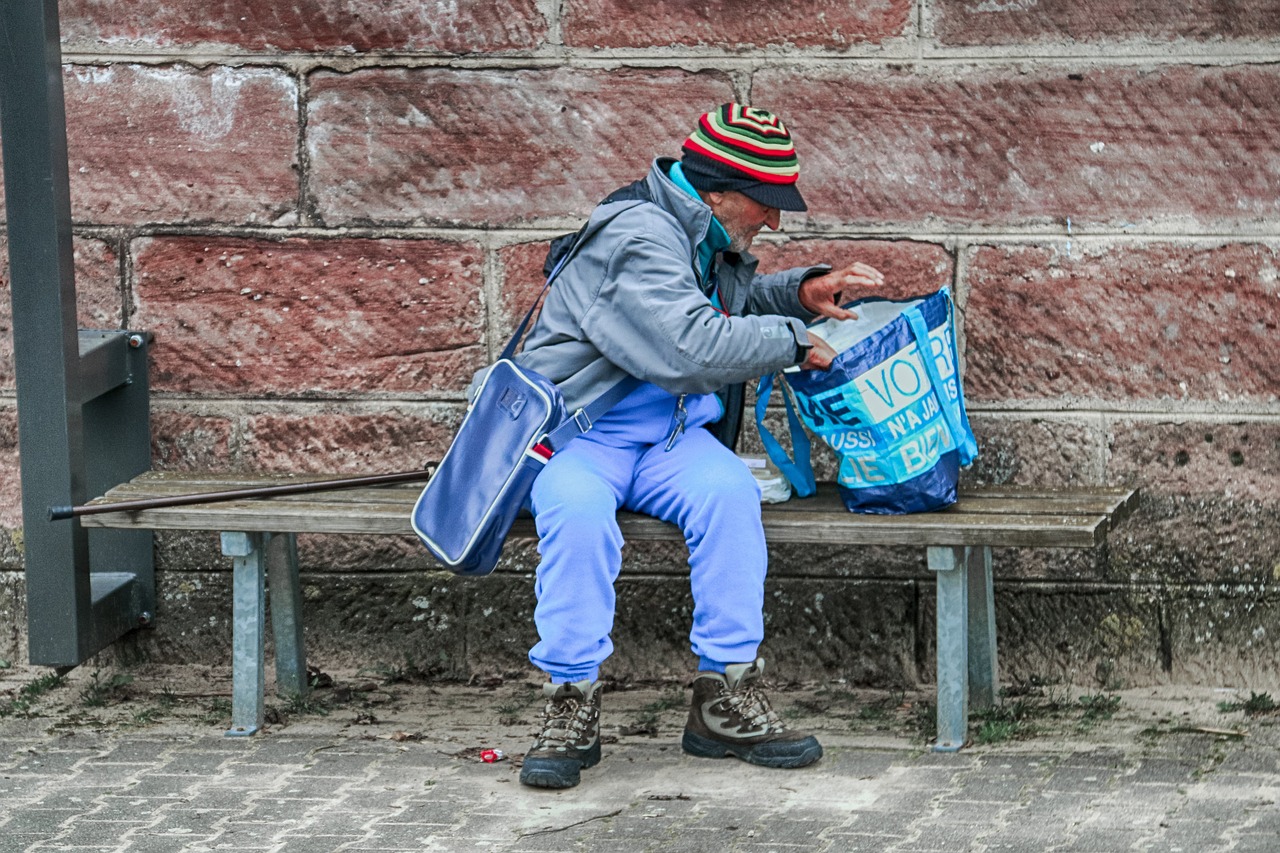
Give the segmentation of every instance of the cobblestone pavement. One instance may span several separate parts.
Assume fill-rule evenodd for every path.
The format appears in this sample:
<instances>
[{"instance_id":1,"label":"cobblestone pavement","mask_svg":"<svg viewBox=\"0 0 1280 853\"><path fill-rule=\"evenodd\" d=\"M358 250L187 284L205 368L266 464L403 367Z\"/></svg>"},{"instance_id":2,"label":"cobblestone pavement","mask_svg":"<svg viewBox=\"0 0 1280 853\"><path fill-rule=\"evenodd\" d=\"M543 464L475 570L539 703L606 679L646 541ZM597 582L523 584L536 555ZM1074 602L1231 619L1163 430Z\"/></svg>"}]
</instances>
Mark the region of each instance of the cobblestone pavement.
<instances>
[{"instance_id":1,"label":"cobblestone pavement","mask_svg":"<svg viewBox=\"0 0 1280 853\"><path fill-rule=\"evenodd\" d=\"M775 700L786 717L819 732L827 753L818 765L799 771L768 771L735 761L691 758L678 749L684 710L680 686L618 691L605 696L605 757L573 791L527 790L517 782L519 755L526 749L538 709L532 685L377 688L341 701L274 711L277 722L252 738L228 738L208 715L178 713L189 695L163 691L84 708L96 696L81 677L80 687L62 686L64 705L40 710L10 702L0 720L0 851L96 851L126 853L229 850L322 853L326 851L821 851L1189 851L1280 852L1280 717L1224 713L1221 693L1195 688L1119 692L1097 720L1075 700L1048 714L1045 703L993 719L982 738L1000 741L951 754L932 753L912 724L926 697L825 689L789 690ZM479 760L481 747L504 750L496 764Z\"/></svg>"}]
</instances>

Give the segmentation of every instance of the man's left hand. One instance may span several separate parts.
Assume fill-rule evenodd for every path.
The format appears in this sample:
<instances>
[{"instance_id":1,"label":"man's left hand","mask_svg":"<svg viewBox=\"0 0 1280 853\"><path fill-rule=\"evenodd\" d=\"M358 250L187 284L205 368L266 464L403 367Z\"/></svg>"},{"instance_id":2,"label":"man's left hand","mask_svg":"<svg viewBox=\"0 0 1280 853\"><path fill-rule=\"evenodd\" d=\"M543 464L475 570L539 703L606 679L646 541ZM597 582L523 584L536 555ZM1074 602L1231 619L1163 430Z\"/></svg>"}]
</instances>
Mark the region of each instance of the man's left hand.
<instances>
[{"instance_id":1,"label":"man's left hand","mask_svg":"<svg viewBox=\"0 0 1280 853\"><path fill-rule=\"evenodd\" d=\"M869 265L859 262L854 262L846 267L804 280L799 287L799 300L804 308L814 314L837 319L853 319L857 317L856 313L841 306L841 302L846 300L846 294L853 292L847 299L857 298L857 291L881 286L884 282L884 275Z\"/></svg>"}]
</instances>

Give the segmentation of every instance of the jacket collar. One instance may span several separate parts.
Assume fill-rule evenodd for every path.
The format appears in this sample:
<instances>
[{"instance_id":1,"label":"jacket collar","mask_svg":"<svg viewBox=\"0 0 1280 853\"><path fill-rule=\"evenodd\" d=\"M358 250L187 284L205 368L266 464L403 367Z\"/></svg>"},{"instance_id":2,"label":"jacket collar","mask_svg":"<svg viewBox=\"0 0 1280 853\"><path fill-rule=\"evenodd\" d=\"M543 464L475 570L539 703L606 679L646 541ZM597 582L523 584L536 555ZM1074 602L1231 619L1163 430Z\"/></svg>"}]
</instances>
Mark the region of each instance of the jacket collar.
<instances>
[{"instance_id":1,"label":"jacket collar","mask_svg":"<svg viewBox=\"0 0 1280 853\"><path fill-rule=\"evenodd\" d=\"M692 246L697 246L705 240L712 220L712 210L699 198L690 195L678 186L667 173L675 159L664 157L655 160L647 177L647 182L654 202L673 215L684 229Z\"/></svg>"}]
</instances>

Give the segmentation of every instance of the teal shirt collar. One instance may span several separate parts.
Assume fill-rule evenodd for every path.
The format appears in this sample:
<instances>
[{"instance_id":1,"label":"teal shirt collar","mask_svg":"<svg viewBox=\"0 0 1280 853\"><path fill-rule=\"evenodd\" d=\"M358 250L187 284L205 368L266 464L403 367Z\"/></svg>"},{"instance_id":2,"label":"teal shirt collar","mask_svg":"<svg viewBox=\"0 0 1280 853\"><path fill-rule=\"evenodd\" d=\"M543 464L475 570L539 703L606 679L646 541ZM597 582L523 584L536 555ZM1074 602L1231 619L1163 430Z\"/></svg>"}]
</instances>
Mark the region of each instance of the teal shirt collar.
<instances>
[{"instance_id":1,"label":"teal shirt collar","mask_svg":"<svg viewBox=\"0 0 1280 853\"><path fill-rule=\"evenodd\" d=\"M711 219L706 237L697 247L699 267L704 280L709 276L712 259L716 253L728 248L731 242L730 238L723 226L713 215ZM695 199L701 200L697 192L684 175L679 162L674 162L668 173L673 183Z\"/></svg>"}]
</instances>

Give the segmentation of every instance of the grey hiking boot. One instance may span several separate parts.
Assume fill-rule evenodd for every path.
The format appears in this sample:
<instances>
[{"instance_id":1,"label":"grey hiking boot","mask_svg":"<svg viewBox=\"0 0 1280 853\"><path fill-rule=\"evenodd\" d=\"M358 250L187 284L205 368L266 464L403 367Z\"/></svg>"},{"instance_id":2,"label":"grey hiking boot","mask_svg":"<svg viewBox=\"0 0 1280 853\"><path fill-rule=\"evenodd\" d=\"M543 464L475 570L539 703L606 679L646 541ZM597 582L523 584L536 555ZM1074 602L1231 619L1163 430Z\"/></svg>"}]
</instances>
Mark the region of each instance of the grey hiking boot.
<instances>
[{"instance_id":1,"label":"grey hiking boot","mask_svg":"<svg viewBox=\"0 0 1280 853\"><path fill-rule=\"evenodd\" d=\"M600 681L583 681L561 684L545 683L542 691L547 700L542 729L521 765L520 782L530 786L548 788L567 788L579 785L581 769L592 767L600 761L599 721L601 698Z\"/></svg>"},{"instance_id":2,"label":"grey hiking boot","mask_svg":"<svg viewBox=\"0 0 1280 853\"><path fill-rule=\"evenodd\" d=\"M760 658L753 662L729 665L723 675L713 672L699 672L694 681L692 705L682 742L683 751L696 756L718 758L731 754L752 764L776 768L796 768L809 765L822 757L822 748L814 736L787 729L771 706L758 682L763 672L764 660Z\"/></svg>"}]
</instances>

